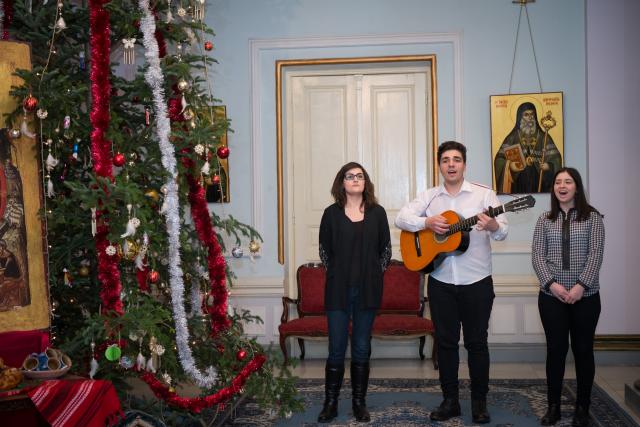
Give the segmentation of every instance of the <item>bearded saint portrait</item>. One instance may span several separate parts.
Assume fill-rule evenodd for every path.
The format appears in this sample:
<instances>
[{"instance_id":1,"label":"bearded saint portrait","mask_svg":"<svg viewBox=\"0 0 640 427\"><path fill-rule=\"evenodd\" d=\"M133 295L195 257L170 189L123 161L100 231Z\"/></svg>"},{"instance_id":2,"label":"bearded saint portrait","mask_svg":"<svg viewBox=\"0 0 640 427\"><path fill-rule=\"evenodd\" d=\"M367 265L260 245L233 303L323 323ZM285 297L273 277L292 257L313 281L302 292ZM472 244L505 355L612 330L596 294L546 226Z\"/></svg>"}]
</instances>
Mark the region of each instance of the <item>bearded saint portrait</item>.
<instances>
[{"instance_id":1,"label":"bearded saint portrait","mask_svg":"<svg viewBox=\"0 0 640 427\"><path fill-rule=\"evenodd\" d=\"M494 160L494 168L496 176L496 189L499 194L529 193L543 193L551 191L553 184L552 180L555 173L562 165L561 155L550 135L546 134L539 124L535 105L529 102L525 102L518 107L514 128L505 138Z\"/></svg>"},{"instance_id":2,"label":"bearded saint portrait","mask_svg":"<svg viewBox=\"0 0 640 427\"><path fill-rule=\"evenodd\" d=\"M12 145L8 135L7 129L3 128L0 131L0 311L6 311L18 307L30 305L30 295L28 277L28 270L27 247L22 180L18 169L12 161Z\"/></svg>"}]
</instances>

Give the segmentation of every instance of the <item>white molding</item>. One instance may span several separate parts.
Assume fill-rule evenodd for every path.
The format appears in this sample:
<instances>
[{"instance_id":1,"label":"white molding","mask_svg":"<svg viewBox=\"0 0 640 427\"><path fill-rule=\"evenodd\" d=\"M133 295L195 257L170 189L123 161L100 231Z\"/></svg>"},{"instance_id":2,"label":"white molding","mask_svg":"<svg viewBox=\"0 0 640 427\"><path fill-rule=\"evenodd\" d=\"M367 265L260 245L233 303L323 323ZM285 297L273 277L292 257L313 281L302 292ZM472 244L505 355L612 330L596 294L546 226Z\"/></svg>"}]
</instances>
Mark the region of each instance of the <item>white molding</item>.
<instances>
[{"instance_id":1,"label":"white molding","mask_svg":"<svg viewBox=\"0 0 640 427\"><path fill-rule=\"evenodd\" d=\"M494 291L497 297L508 296L533 296L539 294L539 283L535 275L493 275Z\"/></svg>"},{"instance_id":2,"label":"white molding","mask_svg":"<svg viewBox=\"0 0 640 427\"><path fill-rule=\"evenodd\" d=\"M261 109L262 95L261 91L260 56L261 51L287 49L341 47L360 46L450 43L453 48L453 66L454 114L455 139L463 142L462 67L462 35L459 31L449 33L429 33L374 35L323 37L249 39L249 55L251 86L250 96L251 112L251 139L252 193L251 223L258 230L264 229L264 196L262 188L263 166ZM438 97L443 96L439 90Z\"/></svg>"},{"instance_id":3,"label":"white molding","mask_svg":"<svg viewBox=\"0 0 640 427\"><path fill-rule=\"evenodd\" d=\"M277 297L278 299L284 295L284 277L241 277L233 280L233 286L229 288L231 297Z\"/></svg>"},{"instance_id":4,"label":"white molding","mask_svg":"<svg viewBox=\"0 0 640 427\"><path fill-rule=\"evenodd\" d=\"M529 241L492 241L491 243L492 253L498 255L513 254L530 254L531 252L532 243Z\"/></svg>"}]
</instances>

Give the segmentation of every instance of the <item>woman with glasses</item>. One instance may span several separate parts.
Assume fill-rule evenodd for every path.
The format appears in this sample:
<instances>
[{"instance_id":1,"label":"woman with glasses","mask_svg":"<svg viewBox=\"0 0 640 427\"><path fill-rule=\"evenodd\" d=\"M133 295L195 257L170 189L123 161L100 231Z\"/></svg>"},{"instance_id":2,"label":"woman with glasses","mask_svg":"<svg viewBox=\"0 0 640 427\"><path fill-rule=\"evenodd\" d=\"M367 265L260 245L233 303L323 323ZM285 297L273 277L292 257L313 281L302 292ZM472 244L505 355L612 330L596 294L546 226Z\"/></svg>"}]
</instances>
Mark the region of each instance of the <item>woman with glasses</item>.
<instances>
[{"instance_id":1,"label":"woman with glasses","mask_svg":"<svg viewBox=\"0 0 640 427\"><path fill-rule=\"evenodd\" d=\"M344 375L344 363L349 334L349 321L352 321L351 358L352 408L357 421L369 421L370 417L365 400L369 376L370 337L374 319L381 302L383 286L383 274L391 258L390 232L386 212L377 202L373 185L365 169L359 163L351 162L343 166L336 175L331 190L335 203L326 208L321 220L319 235L319 251L321 259L326 268L325 307L328 319L329 353L325 369L325 401L317 422L330 423L337 415L338 398Z\"/></svg>"}]
</instances>

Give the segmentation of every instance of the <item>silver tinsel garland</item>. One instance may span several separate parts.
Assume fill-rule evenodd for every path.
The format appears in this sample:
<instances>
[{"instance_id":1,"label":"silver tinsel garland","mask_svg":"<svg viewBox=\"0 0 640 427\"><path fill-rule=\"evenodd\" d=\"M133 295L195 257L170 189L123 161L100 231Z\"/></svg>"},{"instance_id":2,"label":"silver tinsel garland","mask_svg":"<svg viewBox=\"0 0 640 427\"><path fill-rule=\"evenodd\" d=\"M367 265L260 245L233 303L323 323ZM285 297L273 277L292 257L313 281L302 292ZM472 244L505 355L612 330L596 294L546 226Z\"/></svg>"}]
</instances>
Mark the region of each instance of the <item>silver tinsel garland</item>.
<instances>
[{"instance_id":1,"label":"silver tinsel garland","mask_svg":"<svg viewBox=\"0 0 640 427\"><path fill-rule=\"evenodd\" d=\"M170 285L173 313L176 331L176 342L180 361L183 368L196 382L200 387L210 387L215 384L217 377L217 370L212 366L208 367L205 373L200 372L195 364L189 344L189 333L184 301L184 286L180 255L180 221L176 159L173 145L169 142L170 128L170 121L168 117L164 88L164 77L160 66L159 49L155 34L156 29L154 17L149 7L149 0L139 0L139 6L143 14L140 24L140 28L143 34L143 44L145 48L145 56L149 64L149 68L145 74L145 80L152 89L156 118L156 132L162 156L163 167L169 172L170 177L165 184L166 190L163 211L165 216L168 238L169 281Z\"/></svg>"}]
</instances>

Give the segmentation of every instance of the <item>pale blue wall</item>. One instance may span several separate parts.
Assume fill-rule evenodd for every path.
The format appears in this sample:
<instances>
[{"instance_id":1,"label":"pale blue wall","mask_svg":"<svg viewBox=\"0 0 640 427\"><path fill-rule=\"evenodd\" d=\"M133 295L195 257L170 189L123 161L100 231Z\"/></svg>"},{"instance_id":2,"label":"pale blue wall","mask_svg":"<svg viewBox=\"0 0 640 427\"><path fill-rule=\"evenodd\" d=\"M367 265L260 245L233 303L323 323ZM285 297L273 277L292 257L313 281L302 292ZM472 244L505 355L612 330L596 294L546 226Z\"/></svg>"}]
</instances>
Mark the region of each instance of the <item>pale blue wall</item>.
<instances>
[{"instance_id":1,"label":"pale blue wall","mask_svg":"<svg viewBox=\"0 0 640 427\"><path fill-rule=\"evenodd\" d=\"M468 176L473 180L490 184L492 179L490 163L489 95L507 94L519 8L508 0L216 0L208 5L207 20L216 32L214 56L220 63L212 72L214 92L225 104L235 132L229 135L232 204L213 208L220 213L230 213L244 221L250 221L252 176L250 143L251 137L251 93L249 40L257 39L444 33L461 33L462 43L462 140L469 147ZM565 163L585 171L587 164L586 132L585 7L583 0L538 0L528 7L544 91L564 91L565 147ZM451 47L444 45L376 46L267 52L260 58L261 92L265 95L262 106L262 141L256 141L262 152L264 208L263 229L259 230L265 238L262 257L254 263L235 260L232 266L239 276L281 276L284 269L277 263L276 172L274 106L274 59L347 56L356 56L436 53L438 57L439 140L455 137L452 91L453 86ZM538 84L525 15L523 17L512 93L538 92ZM515 236L522 238L531 231L524 226ZM544 197L540 204L548 204Z\"/></svg>"}]
</instances>

